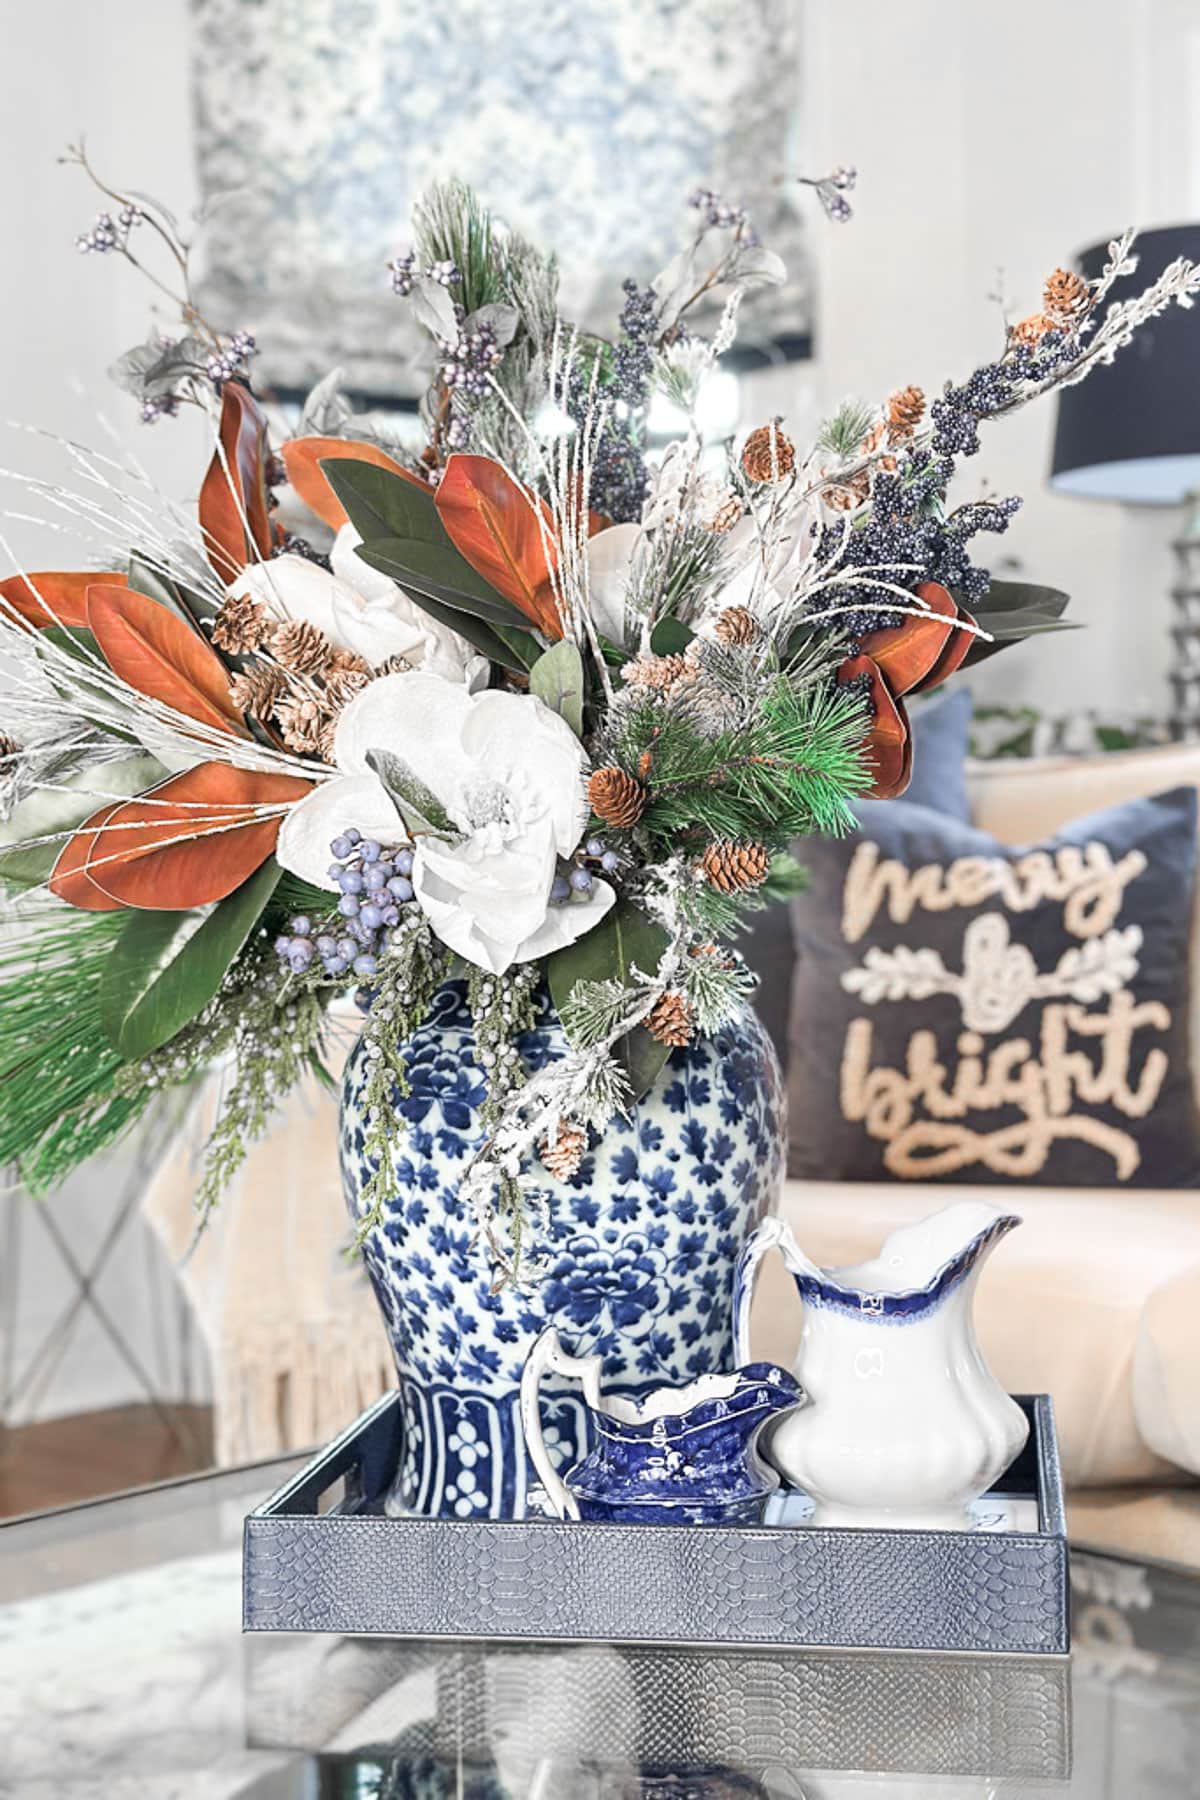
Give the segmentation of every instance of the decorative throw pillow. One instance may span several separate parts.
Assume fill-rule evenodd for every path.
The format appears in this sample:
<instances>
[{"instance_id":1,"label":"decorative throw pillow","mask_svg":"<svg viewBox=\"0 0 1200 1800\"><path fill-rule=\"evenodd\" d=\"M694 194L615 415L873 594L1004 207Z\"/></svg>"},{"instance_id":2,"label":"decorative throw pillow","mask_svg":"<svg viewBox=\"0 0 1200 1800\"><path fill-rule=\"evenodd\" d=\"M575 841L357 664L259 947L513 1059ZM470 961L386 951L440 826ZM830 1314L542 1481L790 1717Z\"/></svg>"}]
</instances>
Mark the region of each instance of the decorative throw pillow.
<instances>
[{"instance_id":1,"label":"decorative throw pillow","mask_svg":"<svg viewBox=\"0 0 1200 1800\"><path fill-rule=\"evenodd\" d=\"M903 801L888 804L907 804L910 799L968 822L971 816L965 769L973 712L971 691L964 689L915 705L911 715L914 745L913 779ZM796 952L786 906L777 904L751 916L737 946L760 979L753 1006L773 1041L782 1066L787 1068L789 995ZM809 861L810 840L796 847L801 862Z\"/></svg>"},{"instance_id":2,"label":"decorative throw pillow","mask_svg":"<svg viewBox=\"0 0 1200 1800\"><path fill-rule=\"evenodd\" d=\"M1200 1137L1188 1056L1188 936L1196 857L1197 791L1187 787L1089 814L1039 846L1015 850L946 816L901 802L859 804L860 829L846 841L805 845L813 884L791 907L798 954L793 987L790 1072L790 1173L806 1178L1020 1181L1056 1185L1192 1186L1200 1179Z\"/></svg>"},{"instance_id":3,"label":"decorative throw pillow","mask_svg":"<svg viewBox=\"0 0 1200 1800\"><path fill-rule=\"evenodd\" d=\"M973 702L970 690L962 687L950 693L915 702L909 711L914 750L911 780L901 799L902 803L927 807L969 823L972 817L966 774L966 763L973 720Z\"/></svg>"}]
</instances>

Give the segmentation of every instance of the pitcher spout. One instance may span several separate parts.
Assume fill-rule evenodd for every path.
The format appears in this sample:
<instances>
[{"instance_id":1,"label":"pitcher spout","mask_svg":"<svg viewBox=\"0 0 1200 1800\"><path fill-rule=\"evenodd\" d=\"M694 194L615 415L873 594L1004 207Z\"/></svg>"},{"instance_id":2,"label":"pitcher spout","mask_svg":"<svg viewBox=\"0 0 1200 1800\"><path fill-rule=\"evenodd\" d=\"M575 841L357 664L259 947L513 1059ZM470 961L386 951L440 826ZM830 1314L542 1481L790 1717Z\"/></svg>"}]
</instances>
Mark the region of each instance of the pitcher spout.
<instances>
[{"instance_id":1,"label":"pitcher spout","mask_svg":"<svg viewBox=\"0 0 1200 1800\"><path fill-rule=\"evenodd\" d=\"M810 1265L801 1270L793 1269L801 1294L816 1304L853 1306L857 1310L870 1310L884 1316L917 1314L932 1310L977 1269L995 1246L1022 1221L1020 1215L1001 1211L982 1201L966 1200L951 1205L917 1223L898 1228L884 1242L877 1256L862 1263L817 1271L814 1280Z\"/></svg>"}]
</instances>

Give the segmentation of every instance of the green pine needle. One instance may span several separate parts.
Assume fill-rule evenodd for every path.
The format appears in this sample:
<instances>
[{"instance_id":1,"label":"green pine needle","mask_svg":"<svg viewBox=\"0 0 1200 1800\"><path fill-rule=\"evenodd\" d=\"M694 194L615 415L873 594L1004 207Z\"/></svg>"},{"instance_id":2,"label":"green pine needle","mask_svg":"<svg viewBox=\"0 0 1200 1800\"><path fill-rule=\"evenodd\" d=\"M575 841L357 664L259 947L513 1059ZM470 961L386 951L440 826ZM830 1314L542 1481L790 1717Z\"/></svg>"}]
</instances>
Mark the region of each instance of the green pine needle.
<instances>
[{"instance_id":1,"label":"green pine needle","mask_svg":"<svg viewBox=\"0 0 1200 1800\"><path fill-rule=\"evenodd\" d=\"M142 1113L150 1097L149 1089L135 1094L118 1092L117 1076L126 1066L102 1027L99 1012L100 977L128 916L121 912L96 913L36 904L17 910L0 945L0 1164L15 1163L31 1192L44 1193L99 1150L114 1142Z\"/></svg>"}]
</instances>

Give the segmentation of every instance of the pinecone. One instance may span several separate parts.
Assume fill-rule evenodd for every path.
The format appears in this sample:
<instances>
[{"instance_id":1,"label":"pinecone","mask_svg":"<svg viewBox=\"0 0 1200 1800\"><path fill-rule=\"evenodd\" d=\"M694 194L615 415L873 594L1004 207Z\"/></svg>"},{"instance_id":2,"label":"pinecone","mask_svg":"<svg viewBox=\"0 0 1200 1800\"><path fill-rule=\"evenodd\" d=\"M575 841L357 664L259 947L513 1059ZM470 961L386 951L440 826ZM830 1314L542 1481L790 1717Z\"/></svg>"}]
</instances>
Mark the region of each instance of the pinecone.
<instances>
[{"instance_id":1,"label":"pinecone","mask_svg":"<svg viewBox=\"0 0 1200 1800\"><path fill-rule=\"evenodd\" d=\"M703 522L705 528L715 534L722 534L731 530L741 519L744 509L742 499L731 489L726 489L712 512Z\"/></svg>"},{"instance_id":2,"label":"pinecone","mask_svg":"<svg viewBox=\"0 0 1200 1800\"><path fill-rule=\"evenodd\" d=\"M221 604L212 625L212 640L215 645L233 655L240 655L258 650L263 646L270 630L270 622L266 609L246 595L239 596L229 595Z\"/></svg>"},{"instance_id":3,"label":"pinecone","mask_svg":"<svg viewBox=\"0 0 1200 1800\"><path fill-rule=\"evenodd\" d=\"M618 767L606 767L593 772L588 783L588 799L594 813L604 822L616 828L627 828L635 825L644 811L647 798L646 790L637 780Z\"/></svg>"},{"instance_id":4,"label":"pinecone","mask_svg":"<svg viewBox=\"0 0 1200 1800\"><path fill-rule=\"evenodd\" d=\"M337 654L329 640L319 628L307 621L291 621L274 627L269 636L269 647L276 660L290 672L302 674L321 674L331 668Z\"/></svg>"},{"instance_id":5,"label":"pinecone","mask_svg":"<svg viewBox=\"0 0 1200 1800\"><path fill-rule=\"evenodd\" d=\"M713 627L713 633L718 642L727 646L745 646L755 641L759 635L758 622L746 607L736 606L724 609L718 616Z\"/></svg>"},{"instance_id":6,"label":"pinecone","mask_svg":"<svg viewBox=\"0 0 1200 1800\"><path fill-rule=\"evenodd\" d=\"M766 878L770 863L770 853L761 843L741 843L724 840L712 844L705 850L701 862L702 869L712 886L725 893L730 894L760 885Z\"/></svg>"},{"instance_id":7,"label":"pinecone","mask_svg":"<svg viewBox=\"0 0 1200 1800\"><path fill-rule=\"evenodd\" d=\"M278 724L286 747L302 755L319 754L323 732L329 717L327 710L316 700L302 695L295 695L281 700L275 706L273 717Z\"/></svg>"},{"instance_id":8,"label":"pinecone","mask_svg":"<svg viewBox=\"0 0 1200 1800\"><path fill-rule=\"evenodd\" d=\"M1012 327L1010 331L1011 339L1021 344L1036 345L1051 331L1061 329L1061 322L1045 313L1038 313L1027 317Z\"/></svg>"},{"instance_id":9,"label":"pinecone","mask_svg":"<svg viewBox=\"0 0 1200 1800\"><path fill-rule=\"evenodd\" d=\"M568 1121L561 1121L553 1134L542 1141L539 1153L545 1168L559 1180L566 1180L576 1174L582 1162L587 1147L587 1134L585 1129Z\"/></svg>"},{"instance_id":10,"label":"pinecone","mask_svg":"<svg viewBox=\"0 0 1200 1800\"><path fill-rule=\"evenodd\" d=\"M684 995L677 991L668 990L661 995L648 1015L645 1022L650 1034L658 1043L676 1048L687 1046L694 1034L694 1027L690 1008Z\"/></svg>"},{"instance_id":11,"label":"pinecone","mask_svg":"<svg viewBox=\"0 0 1200 1800\"><path fill-rule=\"evenodd\" d=\"M327 674L360 674L367 676L372 673L370 664L362 656L347 649L339 649L334 652ZM391 673L400 668L408 670L411 666L405 659L398 657L391 657L374 672L378 674Z\"/></svg>"},{"instance_id":12,"label":"pinecone","mask_svg":"<svg viewBox=\"0 0 1200 1800\"><path fill-rule=\"evenodd\" d=\"M781 480L791 473L795 465L795 451L792 440L773 422L751 432L743 447L741 457L742 467L749 481L760 483Z\"/></svg>"},{"instance_id":13,"label":"pinecone","mask_svg":"<svg viewBox=\"0 0 1200 1800\"><path fill-rule=\"evenodd\" d=\"M364 672L371 672L375 678L397 673L411 672L414 666L406 657L395 653L376 667L372 673L366 663L360 658L353 659L356 666L360 666ZM352 653L342 652L339 657L349 659Z\"/></svg>"},{"instance_id":14,"label":"pinecone","mask_svg":"<svg viewBox=\"0 0 1200 1800\"><path fill-rule=\"evenodd\" d=\"M694 680L698 672L695 664L684 654L678 653L664 656L641 655L625 664L622 674L625 684L665 692L681 682Z\"/></svg>"},{"instance_id":15,"label":"pinecone","mask_svg":"<svg viewBox=\"0 0 1200 1800\"><path fill-rule=\"evenodd\" d=\"M1057 267L1046 280L1043 291L1044 310L1056 320L1072 323L1088 310L1091 298L1090 290L1085 280L1073 272Z\"/></svg>"},{"instance_id":16,"label":"pinecone","mask_svg":"<svg viewBox=\"0 0 1200 1800\"><path fill-rule=\"evenodd\" d=\"M713 680L703 677L684 689L676 708L677 715L685 719L706 736L713 737L735 728L741 717L741 707L737 695Z\"/></svg>"},{"instance_id":17,"label":"pinecone","mask_svg":"<svg viewBox=\"0 0 1200 1800\"><path fill-rule=\"evenodd\" d=\"M330 710L338 713L364 688L369 684L371 677L367 672L352 670L328 672L324 679L324 697Z\"/></svg>"},{"instance_id":18,"label":"pinecone","mask_svg":"<svg viewBox=\"0 0 1200 1800\"><path fill-rule=\"evenodd\" d=\"M889 443L897 444L911 437L924 416L926 405L924 392L916 385L910 385L891 394L887 403L887 428Z\"/></svg>"},{"instance_id":19,"label":"pinecone","mask_svg":"<svg viewBox=\"0 0 1200 1800\"><path fill-rule=\"evenodd\" d=\"M234 705L243 713L263 722L269 718L276 704L287 690L287 678L280 669L268 665L256 664L247 671L231 678L229 692Z\"/></svg>"},{"instance_id":20,"label":"pinecone","mask_svg":"<svg viewBox=\"0 0 1200 1800\"><path fill-rule=\"evenodd\" d=\"M868 470L861 470L858 474L843 483L832 484L823 488L821 497L826 505L833 510L841 512L855 510L870 498L870 475Z\"/></svg>"}]
</instances>

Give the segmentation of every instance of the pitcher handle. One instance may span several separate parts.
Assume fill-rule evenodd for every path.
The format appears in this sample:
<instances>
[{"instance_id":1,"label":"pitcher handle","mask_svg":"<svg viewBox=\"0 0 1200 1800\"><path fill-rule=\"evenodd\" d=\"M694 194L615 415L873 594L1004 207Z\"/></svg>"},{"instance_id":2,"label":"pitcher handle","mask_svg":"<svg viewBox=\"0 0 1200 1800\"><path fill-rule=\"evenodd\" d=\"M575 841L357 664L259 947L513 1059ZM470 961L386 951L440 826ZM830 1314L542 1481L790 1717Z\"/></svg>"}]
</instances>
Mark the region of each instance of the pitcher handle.
<instances>
[{"instance_id":1,"label":"pitcher handle","mask_svg":"<svg viewBox=\"0 0 1200 1800\"><path fill-rule=\"evenodd\" d=\"M602 1358L597 1355L575 1357L564 1351L555 1327L548 1327L539 1336L528 1355L521 1378L520 1407L525 1442L533 1465L560 1520L580 1518L578 1504L564 1481L555 1469L545 1445L540 1416L540 1387L542 1376L547 1370L580 1380L588 1407L599 1410Z\"/></svg>"},{"instance_id":2,"label":"pitcher handle","mask_svg":"<svg viewBox=\"0 0 1200 1800\"><path fill-rule=\"evenodd\" d=\"M780 1217L772 1215L763 1220L744 1245L735 1268L733 1299L734 1344L736 1365L740 1368L752 1360L750 1342L750 1313L761 1260L770 1249L778 1248L788 1269L794 1274L819 1274L801 1251L789 1226Z\"/></svg>"}]
</instances>

